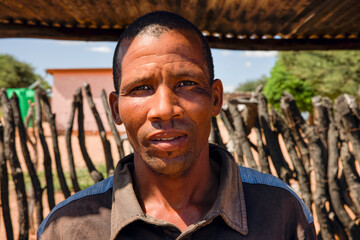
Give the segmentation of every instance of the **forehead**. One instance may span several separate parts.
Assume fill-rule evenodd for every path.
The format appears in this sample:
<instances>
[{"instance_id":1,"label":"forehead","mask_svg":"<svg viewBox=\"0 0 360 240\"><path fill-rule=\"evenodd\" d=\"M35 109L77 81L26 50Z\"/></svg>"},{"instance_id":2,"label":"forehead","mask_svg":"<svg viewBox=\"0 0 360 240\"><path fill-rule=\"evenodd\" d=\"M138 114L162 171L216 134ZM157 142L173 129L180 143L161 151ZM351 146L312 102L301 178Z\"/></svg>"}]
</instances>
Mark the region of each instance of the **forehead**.
<instances>
[{"instance_id":1,"label":"forehead","mask_svg":"<svg viewBox=\"0 0 360 240\"><path fill-rule=\"evenodd\" d=\"M202 43L199 37L192 30L173 29L175 30L164 31L160 36L155 36L148 34L142 34L130 40L127 39L122 41L118 53L118 61L121 65L121 69L129 63L141 59L159 56L172 55L185 59L203 67L207 69Z\"/></svg>"}]
</instances>

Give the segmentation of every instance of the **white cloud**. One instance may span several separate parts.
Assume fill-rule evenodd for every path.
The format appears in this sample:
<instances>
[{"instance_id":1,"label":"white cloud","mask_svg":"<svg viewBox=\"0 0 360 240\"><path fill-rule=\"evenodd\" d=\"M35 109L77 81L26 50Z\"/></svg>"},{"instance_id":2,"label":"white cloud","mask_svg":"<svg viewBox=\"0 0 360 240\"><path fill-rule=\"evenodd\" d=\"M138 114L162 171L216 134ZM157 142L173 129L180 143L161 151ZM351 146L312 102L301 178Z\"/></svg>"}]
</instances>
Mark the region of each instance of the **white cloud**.
<instances>
[{"instance_id":1,"label":"white cloud","mask_svg":"<svg viewBox=\"0 0 360 240\"><path fill-rule=\"evenodd\" d=\"M232 54L232 52L228 50L223 50L219 53L223 56L228 56Z\"/></svg>"},{"instance_id":2,"label":"white cloud","mask_svg":"<svg viewBox=\"0 0 360 240\"><path fill-rule=\"evenodd\" d=\"M245 65L248 69L252 64L251 62L247 61L245 64Z\"/></svg>"},{"instance_id":3,"label":"white cloud","mask_svg":"<svg viewBox=\"0 0 360 240\"><path fill-rule=\"evenodd\" d=\"M240 53L246 57L261 58L269 57L273 57L277 56L277 51L245 51L245 53Z\"/></svg>"},{"instance_id":4,"label":"white cloud","mask_svg":"<svg viewBox=\"0 0 360 240\"><path fill-rule=\"evenodd\" d=\"M63 45L76 46L86 44L88 43L85 41L79 41L63 40L59 40L55 42L58 43L56 44Z\"/></svg>"},{"instance_id":5,"label":"white cloud","mask_svg":"<svg viewBox=\"0 0 360 240\"><path fill-rule=\"evenodd\" d=\"M95 47L90 47L89 50L95 52L105 53L109 53L113 51L112 50L110 47L106 46L93 46Z\"/></svg>"},{"instance_id":6,"label":"white cloud","mask_svg":"<svg viewBox=\"0 0 360 240\"><path fill-rule=\"evenodd\" d=\"M237 86L229 85L224 85L223 89L224 87L224 92L230 93L235 91L235 90Z\"/></svg>"}]
</instances>

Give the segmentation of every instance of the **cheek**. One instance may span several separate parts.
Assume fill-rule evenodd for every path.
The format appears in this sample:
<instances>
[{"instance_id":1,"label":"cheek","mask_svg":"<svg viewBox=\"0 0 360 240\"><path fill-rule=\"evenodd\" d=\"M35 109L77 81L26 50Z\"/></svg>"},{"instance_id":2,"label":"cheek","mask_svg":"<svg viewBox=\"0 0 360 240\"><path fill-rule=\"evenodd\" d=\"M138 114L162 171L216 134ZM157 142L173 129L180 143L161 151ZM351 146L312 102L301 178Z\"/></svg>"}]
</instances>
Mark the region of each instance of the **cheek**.
<instances>
[{"instance_id":1,"label":"cheek","mask_svg":"<svg viewBox=\"0 0 360 240\"><path fill-rule=\"evenodd\" d=\"M119 104L119 113L122 121L126 129L126 131L128 135L129 141L130 139L131 138L137 138L137 134L141 126L145 123L146 119L146 110L141 102L124 99Z\"/></svg>"},{"instance_id":2,"label":"cheek","mask_svg":"<svg viewBox=\"0 0 360 240\"><path fill-rule=\"evenodd\" d=\"M206 98L198 98L194 101L184 103L187 107L187 113L190 118L194 121L199 128L197 129L203 129L207 132L207 127L204 126L208 126L211 121L212 113L212 107L210 99Z\"/></svg>"}]
</instances>

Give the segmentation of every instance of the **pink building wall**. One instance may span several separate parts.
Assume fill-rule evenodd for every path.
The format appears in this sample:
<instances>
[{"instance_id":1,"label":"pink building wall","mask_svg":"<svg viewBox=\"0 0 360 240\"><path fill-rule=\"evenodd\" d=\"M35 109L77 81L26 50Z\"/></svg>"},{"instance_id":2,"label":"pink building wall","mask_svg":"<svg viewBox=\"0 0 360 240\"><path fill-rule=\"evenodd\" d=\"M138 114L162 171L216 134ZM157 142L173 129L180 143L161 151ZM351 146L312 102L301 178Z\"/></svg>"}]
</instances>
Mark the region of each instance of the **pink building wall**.
<instances>
[{"instance_id":1,"label":"pink building wall","mask_svg":"<svg viewBox=\"0 0 360 240\"><path fill-rule=\"evenodd\" d=\"M56 115L56 125L58 131L65 131L66 125L69 119L73 97L77 88L82 87L84 83L90 84L93 100L99 113L105 129L108 133L110 129L101 98L101 92L103 88L106 91L107 97L110 92L114 90L112 76L112 69L107 68L105 69L48 69L46 72L53 75L52 99L52 110ZM85 131L95 133L99 131L95 120L87 101L84 89L82 89L83 97L84 119L84 127ZM77 132L77 113L76 111L73 130ZM124 126L117 126L118 131L124 132Z\"/></svg>"}]
</instances>

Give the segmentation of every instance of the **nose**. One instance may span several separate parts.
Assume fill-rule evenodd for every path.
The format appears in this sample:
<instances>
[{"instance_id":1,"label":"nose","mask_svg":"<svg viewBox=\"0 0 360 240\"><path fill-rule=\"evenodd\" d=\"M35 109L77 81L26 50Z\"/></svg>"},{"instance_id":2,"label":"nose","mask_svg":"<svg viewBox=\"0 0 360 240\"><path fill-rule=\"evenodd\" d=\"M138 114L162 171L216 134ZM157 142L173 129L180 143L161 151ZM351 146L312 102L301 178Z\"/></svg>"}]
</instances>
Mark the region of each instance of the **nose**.
<instances>
[{"instance_id":1,"label":"nose","mask_svg":"<svg viewBox=\"0 0 360 240\"><path fill-rule=\"evenodd\" d=\"M153 93L150 109L148 113L148 119L151 121L166 121L171 120L177 118L181 118L183 115L183 110L180 106L179 103L179 99L177 95L168 87L164 86L159 86L154 94Z\"/></svg>"}]
</instances>

